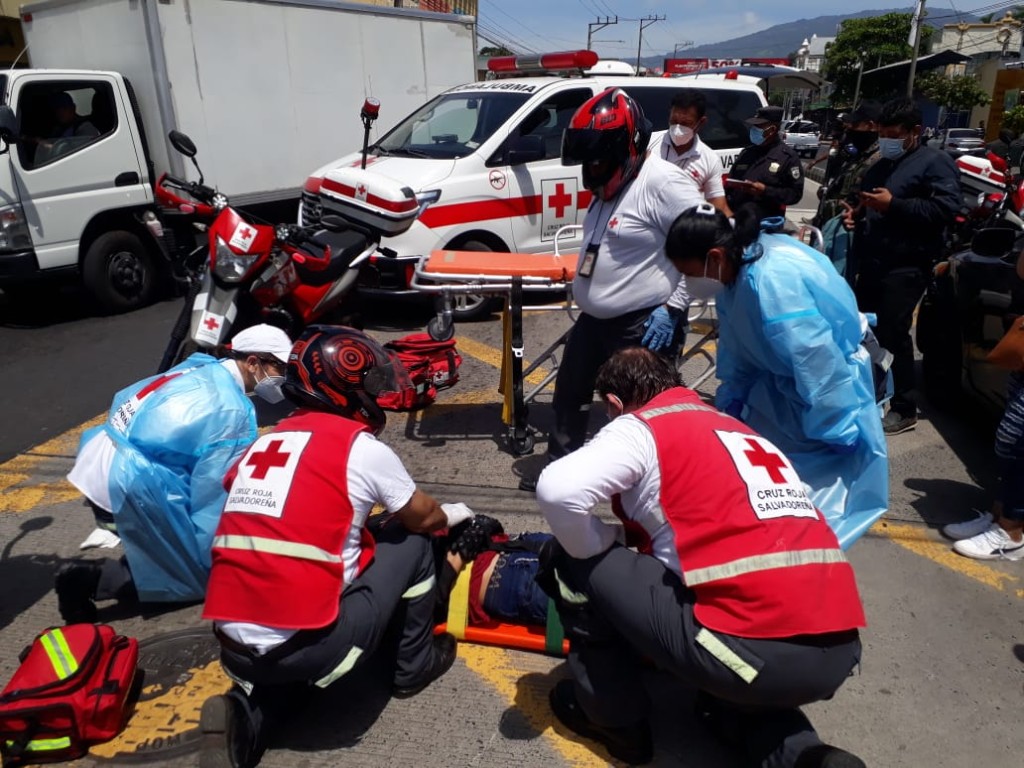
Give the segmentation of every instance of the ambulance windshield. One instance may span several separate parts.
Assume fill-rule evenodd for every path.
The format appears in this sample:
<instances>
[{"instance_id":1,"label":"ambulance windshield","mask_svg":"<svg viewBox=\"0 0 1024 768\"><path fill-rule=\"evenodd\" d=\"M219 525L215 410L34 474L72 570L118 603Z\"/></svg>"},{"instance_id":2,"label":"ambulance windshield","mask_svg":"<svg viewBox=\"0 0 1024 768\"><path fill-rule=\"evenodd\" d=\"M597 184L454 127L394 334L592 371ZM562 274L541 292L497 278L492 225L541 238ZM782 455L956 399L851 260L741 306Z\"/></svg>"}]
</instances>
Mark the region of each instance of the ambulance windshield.
<instances>
[{"instance_id":1,"label":"ambulance windshield","mask_svg":"<svg viewBox=\"0 0 1024 768\"><path fill-rule=\"evenodd\" d=\"M476 91L472 92L448 92L432 100L401 122L371 148L377 155L451 159L467 156L474 152L508 121L510 117L531 97L529 93Z\"/></svg>"}]
</instances>

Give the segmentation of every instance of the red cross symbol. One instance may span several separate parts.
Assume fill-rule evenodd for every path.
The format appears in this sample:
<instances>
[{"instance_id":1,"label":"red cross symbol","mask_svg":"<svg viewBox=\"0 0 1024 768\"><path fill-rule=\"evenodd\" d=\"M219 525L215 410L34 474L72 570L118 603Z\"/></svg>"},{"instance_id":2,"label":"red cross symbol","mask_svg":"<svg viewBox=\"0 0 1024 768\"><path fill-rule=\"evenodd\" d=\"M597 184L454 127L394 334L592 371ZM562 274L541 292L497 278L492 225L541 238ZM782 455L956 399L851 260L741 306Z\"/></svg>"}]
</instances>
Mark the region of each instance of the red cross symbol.
<instances>
[{"instance_id":1,"label":"red cross symbol","mask_svg":"<svg viewBox=\"0 0 1024 768\"><path fill-rule=\"evenodd\" d=\"M216 330L219 327L220 323L215 317L210 316L205 320L203 322L210 331Z\"/></svg>"},{"instance_id":2,"label":"red cross symbol","mask_svg":"<svg viewBox=\"0 0 1024 768\"><path fill-rule=\"evenodd\" d=\"M614 217L609 221L608 226L609 229L614 229L618 226L619 222L617 218L618 217Z\"/></svg>"},{"instance_id":3,"label":"red cross symbol","mask_svg":"<svg viewBox=\"0 0 1024 768\"><path fill-rule=\"evenodd\" d=\"M162 376L156 379L137 392L135 396L140 400L144 399L149 394L159 388L172 379L180 375L180 372L168 375Z\"/></svg>"},{"instance_id":4,"label":"red cross symbol","mask_svg":"<svg viewBox=\"0 0 1024 768\"><path fill-rule=\"evenodd\" d=\"M267 474L271 468L282 467L286 466L290 454L279 452L284 442L280 440L274 440L269 445L267 450L252 454L245 466L255 467L251 475L253 479L262 480L266 478Z\"/></svg>"},{"instance_id":5,"label":"red cross symbol","mask_svg":"<svg viewBox=\"0 0 1024 768\"><path fill-rule=\"evenodd\" d=\"M365 196L367 191L365 185L361 184L357 189L357 194L360 196Z\"/></svg>"},{"instance_id":6,"label":"red cross symbol","mask_svg":"<svg viewBox=\"0 0 1024 768\"><path fill-rule=\"evenodd\" d=\"M691 174L693 178L699 181L700 177L700 175L697 169L691 169Z\"/></svg>"},{"instance_id":7,"label":"red cross symbol","mask_svg":"<svg viewBox=\"0 0 1024 768\"><path fill-rule=\"evenodd\" d=\"M252 230L247 227L245 227L238 232L238 236L243 239L248 239L253 234Z\"/></svg>"},{"instance_id":8,"label":"red cross symbol","mask_svg":"<svg viewBox=\"0 0 1024 768\"><path fill-rule=\"evenodd\" d=\"M572 195L567 193L563 183L557 183L555 193L548 198L548 205L555 209L555 214L557 218L562 218L565 214L565 209L572 204L573 200Z\"/></svg>"},{"instance_id":9,"label":"red cross symbol","mask_svg":"<svg viewBox=\"0 0 1024 768\"><path fill-rule=\"evenodd\" d=\"M764 468L768 473L771 480L777 484L786 483L786 478L780 470L786 466L786 460L779 454L766 451L763 446L752 438L747 438L746 442L751 449L743 452L752 466Z\"/></svg>"}]
</instances>

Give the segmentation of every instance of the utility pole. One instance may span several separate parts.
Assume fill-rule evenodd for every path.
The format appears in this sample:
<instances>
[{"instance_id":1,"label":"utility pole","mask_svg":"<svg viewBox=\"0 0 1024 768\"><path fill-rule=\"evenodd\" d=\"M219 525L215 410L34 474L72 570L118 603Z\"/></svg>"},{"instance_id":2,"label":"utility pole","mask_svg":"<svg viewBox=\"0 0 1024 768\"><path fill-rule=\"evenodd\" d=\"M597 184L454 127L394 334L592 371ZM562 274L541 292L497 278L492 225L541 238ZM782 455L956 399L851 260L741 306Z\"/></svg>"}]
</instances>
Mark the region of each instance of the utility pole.
<instances>
[{"instance_id":1,"label":"utility pole","mask_svg":"<svg viewBox=\"0 0 1024 768\"><path fill-rule=\"evenodd\" d=\"M656 16L649 15L639 19L639 25L638 48L636 64L636 71L639 75L643 33L646 28L659 21L663 21L667 19L666 15Z\"/></svg>"},{"instance_id":2,"label":"utility pole","mask_svg":"<svg viewBox=\"0 0 1024 768\"><path fill-rule=\"evenodd\" d=\"M911 21L910 40L907 41L912 45L913 52L911 60L907 85L907 96L913 98L913 89L920 46L921 29L925 16L925 0L917 0L917 5Z\"/></svg>"},{"instance_id":3,"label":"utility pole","mask_svg":"<svg viewBox=\"0 0 1024 768\"><path fill-rule=\"evenodd\" d=\"M679 49L684 48L691 47L696 44L692 41L683 41L685 42L675 44L673 54L673 58L677 57Z\"/></svg>"},{"instance_id":4,"label":"utility pole","mask_svg":"<svg viewBox=\"0 0 1024 768\"><path fill-rule=\"evenodd\" d=\"M599 16L596 22L588 23L587 46L587 50L591 50L592 37L593 33L601 30L611 25L617 24L619 20L617 15L613 20L610 16L603 19Z\"/></svg>"}]
</instances>

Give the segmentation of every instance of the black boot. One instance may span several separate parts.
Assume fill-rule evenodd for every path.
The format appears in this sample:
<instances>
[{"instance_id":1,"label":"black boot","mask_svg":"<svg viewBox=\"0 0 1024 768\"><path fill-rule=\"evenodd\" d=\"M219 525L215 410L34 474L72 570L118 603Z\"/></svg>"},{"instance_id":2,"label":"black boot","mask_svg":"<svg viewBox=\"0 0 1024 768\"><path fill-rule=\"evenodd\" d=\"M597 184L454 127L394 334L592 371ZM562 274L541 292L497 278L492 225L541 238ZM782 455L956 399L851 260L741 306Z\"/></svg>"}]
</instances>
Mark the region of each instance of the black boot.
<instances>
[{"instance_id":1,"label":"black boot","mask_svg":"<svg viewBox=\"0 0 1024 768\"><path fill-rule=\"evenodd\" d=\"M258 764L262 755L257 724L253 722L243 699L244 695L236 689L226 694L211 697L204 702L200 715L200 743L199 768L249 768Z\"/></svg>"},{"instance_id":2,"label":"black boot","mask_svg":"<svg viewBox=\"0 0 1024 768\"><path fill-rule=\"evenodd\" d=\"M60 614L66 623L94 623L98 617L94 601L102 569L101 563L94 561L77 561L62 566L58 571L55 578L55 590L57 594Z\"/></svg>"},{"instance_id":3,"label":"black boot","mask_svg":"<svg viewBox=\"0 0 1024 768\"><path fill-rule=\"evenodd\" d=\"M403 685L395 684L392 693L395 698L408 698L414 696L423 690L431 683L446 673L452 666L457 655L457 643L455 637L447 632L433 637L433 650L430 662L417 678Z\"/></svg>"}]
</instances>

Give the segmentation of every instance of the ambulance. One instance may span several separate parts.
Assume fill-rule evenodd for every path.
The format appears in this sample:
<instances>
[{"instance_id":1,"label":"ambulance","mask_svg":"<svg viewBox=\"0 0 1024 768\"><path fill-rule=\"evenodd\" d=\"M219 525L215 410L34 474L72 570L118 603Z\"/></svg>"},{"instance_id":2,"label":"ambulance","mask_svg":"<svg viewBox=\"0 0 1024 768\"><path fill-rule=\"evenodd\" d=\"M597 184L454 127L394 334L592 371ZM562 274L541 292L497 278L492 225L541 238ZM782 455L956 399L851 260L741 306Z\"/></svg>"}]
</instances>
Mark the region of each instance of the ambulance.
<instances>
[{"instance_id":1,"label":"ambulance","mask_svg":"<svg viewBox=\"0 0 1024 768\"><path fill-rule=\"evenodd\" d=\"M362 271L360 290L364 295L414 295L409 284L417 257L437 249L535 253L553 251L555 233L565 225L581 224L592 196L582 185L579 167L563 167L560 158L562 135L574 112L587 100L609 87L621 87L639 103L654 128L651 146L656 148L667 128L672 96L685 84L673 79L585 73L598 62L591 50L566 53L494 58L487 65L495 78L458 86L441 93L394 126L369 147L365 168L400 182L412 189L421 206L417 220L407 232L383 241L381 252ZM699 138L721 155L726 172L748 141L748 128L743 122L767 102L758 86L730 79L684 83L706 92L708 121ZM319 168L304 183L298 223L315 224L323 213L320 190L332 170L361 165L362 153L354 153ZM487 313L491 305L479 297L460 297L455 319L464 320ZM558 242L567 250L579 246L579 239Z\"/></svg>"}]
</instances>

